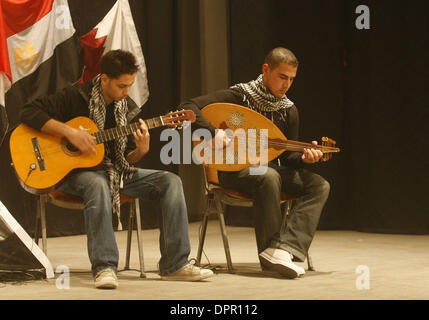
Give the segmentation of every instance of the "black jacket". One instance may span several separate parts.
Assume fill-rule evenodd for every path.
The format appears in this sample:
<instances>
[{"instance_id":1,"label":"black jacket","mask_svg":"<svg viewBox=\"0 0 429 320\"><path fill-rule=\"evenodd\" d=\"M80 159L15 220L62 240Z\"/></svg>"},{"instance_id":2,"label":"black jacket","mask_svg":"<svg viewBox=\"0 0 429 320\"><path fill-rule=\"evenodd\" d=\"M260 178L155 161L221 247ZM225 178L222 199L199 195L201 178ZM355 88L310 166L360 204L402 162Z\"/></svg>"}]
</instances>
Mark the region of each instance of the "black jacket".
<instances>
[{"instance_id":1,"label":"black jacket","mask_svg":"<svg viewBox=\"0 0 429 320\"><path fill-rule=\"evenodd\" d=\"M88 81L81 85L69 86L54 94L45 96L35 100L25 105L22 110L20 116L22 122L39 131L47 121L52 118L61 122L66 122L76 117L81 116L89 117L89 101L93 85L92 81ZM128 123L141 111L130 97L126 97L128 108L127 117ZM133 136L128 136L128 142L125 152L125 156L136 147Z\"/></svg>"}]
</instances>

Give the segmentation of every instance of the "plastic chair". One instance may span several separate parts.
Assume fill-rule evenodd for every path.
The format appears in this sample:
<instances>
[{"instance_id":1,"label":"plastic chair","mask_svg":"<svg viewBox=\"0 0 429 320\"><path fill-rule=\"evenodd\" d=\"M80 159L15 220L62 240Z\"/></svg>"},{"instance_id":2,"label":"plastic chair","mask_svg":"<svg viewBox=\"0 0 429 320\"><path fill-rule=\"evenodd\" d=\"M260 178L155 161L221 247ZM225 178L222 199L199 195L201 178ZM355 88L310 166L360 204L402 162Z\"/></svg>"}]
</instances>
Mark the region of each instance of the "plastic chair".
<instances>
[{"instance_id":1,"label":"plastic chair","mask_svg":"<svg viewBox=\"0 0 429 320\"><path fill-rule=\"evenodd\" d=\"M83 200L79 197L58 191L54 191L48 194L43 194L39 196L37 208L37 213L35 229L35 243L38 244L39 236L39 219L40 221L42 236L42 248L45 254L47 254L47 242L46 219L46 204L49 203L63 208L70 209L84 210ZM128 225L126 261L124 269L129 271L132 234L134 218L136 219L136 228L139 254L140 268L140 277L145 278L143 252L140 211L138 198L134 198L121 194L121 203L130 202L130 211Z\"/></svg>"},{"instance_id":2,"label":"plastic chair","mask_svg":"<svg viewBox=\"0 0 429 320\"><path fill-rule=\"evenodd\" d=\"M226 229L223 206L225 205L245 207L253 207L253 199L249 196L236 190L224 188L219 185L218 174L217 170L204 166L204 172L207 197L208 200L201 225L201 231L199 241L199 245L196 259L199 266L200 263L204 244L209 216L210 201L214 201L216 207L216 211L219 222L227 263L227 268L229 273L235 273L232 263L228 238ZM285 226L287 222L287 217L290 211L293 201L297 199L290 196L285 193L281 193L281 204L285 204L285 209L282 221L282 226ZM314 269L310 255L307 255L308 270L314 271Z\"/></svg>"}]
</instances>

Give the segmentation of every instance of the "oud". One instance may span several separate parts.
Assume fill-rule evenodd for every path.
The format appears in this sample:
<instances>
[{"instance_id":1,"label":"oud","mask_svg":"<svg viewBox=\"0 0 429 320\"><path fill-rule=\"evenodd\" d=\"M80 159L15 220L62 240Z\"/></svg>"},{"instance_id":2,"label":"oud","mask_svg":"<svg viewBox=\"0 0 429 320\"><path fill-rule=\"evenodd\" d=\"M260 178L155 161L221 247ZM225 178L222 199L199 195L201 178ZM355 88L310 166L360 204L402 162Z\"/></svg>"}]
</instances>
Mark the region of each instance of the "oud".
<instances>
[{"instance_id":1,"label":"oud","mask_svg":"<svg viewBox=\"0 0 429 320\"><path fill-rule=\"evenodd\" d=\"M302 152L306 149L311 148L320 150L323 154L321 161L326 161L330 159L333 153L341 152L339 148L335 147L336 141L326 137L322 137L322 143L318 145L298 141L288 140L277 126L270 120L261 114L248 108L239 105L226 103L214 103L203 108L201 112L205 119L215 127L233 133L230 145L219 150L213 144L208 156L203 152L204 148L197 148L197 153L194 152L195 158L201 163L210 168L222 171L239 171L247 167L264 165L268 162L272 161L286 151L295 151ZM252 139L249 139L249 132L254 134Z\"/></svg>"}]
</instances>

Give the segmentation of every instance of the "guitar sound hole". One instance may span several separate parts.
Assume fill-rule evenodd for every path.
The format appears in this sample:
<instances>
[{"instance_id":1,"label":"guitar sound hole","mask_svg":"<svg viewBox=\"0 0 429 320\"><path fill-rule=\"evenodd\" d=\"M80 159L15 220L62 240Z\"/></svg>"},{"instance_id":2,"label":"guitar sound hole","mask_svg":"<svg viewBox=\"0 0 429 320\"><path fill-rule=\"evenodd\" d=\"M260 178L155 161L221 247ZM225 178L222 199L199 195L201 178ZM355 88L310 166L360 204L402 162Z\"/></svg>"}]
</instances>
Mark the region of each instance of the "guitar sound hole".
<instances>
[{"instance_id":1,"label":"guitar sound hole","mask_svg":"<svg viewBox=\"0 0 429 320\"><path fill-rule=\"evenodd\" d=\"M69 142L67 142L66 147L70 152L77 152L80 150L74 146L74 145Z\"/></svg>"},{"instance_id":2,"label":"guitar sound hole","mask_svg":"<svg viewBox=\"0 0 429 320\"><path fill-rule=\"evenodd\" d=\"M70 156L78 156L81 154L80 150L71 143L64 138L63 138L61 142L62 149L64 153Z\"/></svg>"}]
</instances>

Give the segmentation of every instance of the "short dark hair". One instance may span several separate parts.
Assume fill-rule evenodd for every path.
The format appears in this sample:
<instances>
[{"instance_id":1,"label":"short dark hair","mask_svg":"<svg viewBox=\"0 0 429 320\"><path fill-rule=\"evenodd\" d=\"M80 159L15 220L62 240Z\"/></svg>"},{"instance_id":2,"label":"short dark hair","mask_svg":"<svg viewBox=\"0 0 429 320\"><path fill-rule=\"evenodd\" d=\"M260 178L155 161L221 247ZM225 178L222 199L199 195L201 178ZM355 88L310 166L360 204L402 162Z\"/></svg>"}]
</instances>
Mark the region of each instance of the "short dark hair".
<instances>
[{"instance_id":1,"label":"short dark hair","mask_svg":"<svg viewBox=\"0 0 429 320\"><path fill-rule=\"evenodd\" d=\"M281 63L285 63L289 65L294 67L298 67L299 62L293 52L288 49L282 47L278 47L273 49L266 55L264 62L268 64L270 68L270 69L274 69Z\"/></svg>"},{"instance_id":2,"label":"short dark hair","mask_svg":"<svg viewBox=\"0 0 429 320\"><path fill-rule=\"evenodd\" d=\"M122 74L133 74L138 71L139 67L136 63L136 59L134 55L130 52L118 49L110 51L103 55L100 65L100 70L101 74L106 74L110 78L118 79Z\"/></svg>"}]
</instances>

